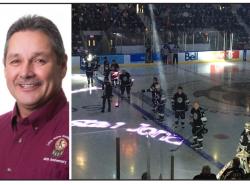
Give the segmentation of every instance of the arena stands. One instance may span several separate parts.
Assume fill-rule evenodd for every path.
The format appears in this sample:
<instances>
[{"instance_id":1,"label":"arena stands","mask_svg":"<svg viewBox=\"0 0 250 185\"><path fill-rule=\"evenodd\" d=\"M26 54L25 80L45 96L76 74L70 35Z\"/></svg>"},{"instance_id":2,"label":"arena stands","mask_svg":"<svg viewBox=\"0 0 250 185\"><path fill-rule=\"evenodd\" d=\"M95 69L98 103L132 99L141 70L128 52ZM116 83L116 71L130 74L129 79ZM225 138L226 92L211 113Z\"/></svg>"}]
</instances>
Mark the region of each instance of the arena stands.
<instances>
[{"instance_id":1,"label":"arena stands","mask_svg":"<svg viewBox=\"0 0 250 185\"><path fill-rule=\"evenodd\" d=\"M160 36L163 43L172 42L177 42L177 38L184 33L187 34L187 43L192 43L194 39L195 43L207 43L211 40L208 39L208 30L218 32L222 39L225 32L229 36L232 32L234 35L234 49L242 49L248 42L248 33L244 26L240 22L236 16L240 16L246 25L250 26L250 5L248 4L241 5L233 4L211 4L206 3L184 4L164 4L153 4L154 19L156 23L156 28ZM84 44L82 36L82 31L103 31L109 39L117 40L116 44L124 45L143 44L145 43L144 35L151 29L152 21L148 4L139 4L143 6L143 11L138 14L137 4L113 4L73 4L72 23L72 27L73 53L75 53L80 46L84 47ZM118 33L124 37L121 42L115 37L114 33ZM165 35L171 35L170 37Z\"/></svg>"}]
</instances>

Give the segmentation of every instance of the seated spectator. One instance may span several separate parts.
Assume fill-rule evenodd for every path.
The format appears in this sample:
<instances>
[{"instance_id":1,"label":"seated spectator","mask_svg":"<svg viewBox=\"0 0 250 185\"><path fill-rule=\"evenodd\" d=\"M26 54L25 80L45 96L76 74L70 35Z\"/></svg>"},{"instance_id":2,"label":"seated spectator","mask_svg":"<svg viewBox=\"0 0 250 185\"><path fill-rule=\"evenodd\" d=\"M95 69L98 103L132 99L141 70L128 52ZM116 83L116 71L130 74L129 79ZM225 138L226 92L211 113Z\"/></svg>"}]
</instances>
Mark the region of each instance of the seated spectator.
<instances>
[{"instance_id":1,"label":"seated spectator","mask_svg":"<svg viewBox=\"0 0 250 185\"><path fill-rule=\"evenodd\" d=\"M243 169L240 166L240 159L237 157L236 156L233 160L232 165L232 167L225 170L221 177L221 180L240 180L244 179L245 174Z\"/></svg>"},{"instance_id":2,"label":"seated spectator","mask_svg":"<svg viewBox=\"0 0 250 185\"><path fill-rule=\"evenodd\" d=\"M212 173L211 174L211 170L209 166L207 164L205 167L204 165L200 174L195 176L193 179L194 180L217 180L216 175Z\"/></svg>"},{"instance_id":3,"label":"seated spectator","mask_svg":"<svg viewBox=\"0 0 250 185\"><path fill-rule=\"evenodd\" d=\"M144 172L142 175L141 180L150 180L151 179L150 176L150 174L149 176L147 172Z\"/></svg>"},{"instance_id":4,"label":"seated spectator","mask_svg":"<svg viewBox=\"0 0 250 185\"><path fill-rule=\"evenodd\" d=\"M250 173L248 173L244 175L244 180L250 180Z\"/></svg>"}]
</instances>

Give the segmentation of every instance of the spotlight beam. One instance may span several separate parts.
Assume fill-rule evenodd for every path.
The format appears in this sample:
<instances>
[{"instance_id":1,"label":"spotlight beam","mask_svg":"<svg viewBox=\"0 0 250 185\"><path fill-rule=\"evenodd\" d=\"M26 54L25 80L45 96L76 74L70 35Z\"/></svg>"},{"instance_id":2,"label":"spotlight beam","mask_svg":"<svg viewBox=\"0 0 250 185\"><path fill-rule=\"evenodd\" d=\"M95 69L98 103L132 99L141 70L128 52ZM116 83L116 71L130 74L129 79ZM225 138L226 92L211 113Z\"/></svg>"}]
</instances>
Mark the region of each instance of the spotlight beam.
<instances>
[{"instance_id":1,"label":"spotlight beam","mask_svg":"<svg viewBox=\"0 0 250 185\"><path fill-rule=\"evenodd\" d=\"M153 43L154 51L156 51L156 53L160 53L160 45L158 33L156 29L155 17L153 11L153 5L151 4L149 4L150 16L152 25L151 30L152 28L153 38ZM157 66L159 71L160 76L160 80L162 88L166 90L167 88L166 77L164 71L164 70L161 59L160 58L160 62L157 62Z\"/></svg>"}]
</instances>

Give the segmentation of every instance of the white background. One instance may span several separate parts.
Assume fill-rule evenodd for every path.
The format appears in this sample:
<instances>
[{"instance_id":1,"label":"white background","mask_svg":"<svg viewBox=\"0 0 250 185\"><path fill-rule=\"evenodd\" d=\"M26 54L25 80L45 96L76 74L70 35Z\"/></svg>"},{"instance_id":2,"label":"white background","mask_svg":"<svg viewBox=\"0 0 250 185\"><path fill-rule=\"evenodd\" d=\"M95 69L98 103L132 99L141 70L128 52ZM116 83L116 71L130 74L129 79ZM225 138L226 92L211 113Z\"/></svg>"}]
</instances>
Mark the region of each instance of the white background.
<instances>
[{"instance_id":1,"label":"white background","mask_svg":"<svg viewBox=\"0 0 250 185\"><path fill-rule=\"evenodd\" d=\"M13 109L13 106L15 102L14 98L10 94L7 88L5 79L4 74L3 55L4 47L7 31L11 25L13 23L22 16L32 14L30 15L34 15L34 14L43 16L53 21L58 28L62 36L66 53L68 56L68 67L67 74L63 81L63 88L69 102L71 98L71 77L70 79L71 73L71 5L69 4L37 4L32 5L26 4L8 4L10 5L4 4L0 4L0 115Z\"/></svg>"}]
</instances>

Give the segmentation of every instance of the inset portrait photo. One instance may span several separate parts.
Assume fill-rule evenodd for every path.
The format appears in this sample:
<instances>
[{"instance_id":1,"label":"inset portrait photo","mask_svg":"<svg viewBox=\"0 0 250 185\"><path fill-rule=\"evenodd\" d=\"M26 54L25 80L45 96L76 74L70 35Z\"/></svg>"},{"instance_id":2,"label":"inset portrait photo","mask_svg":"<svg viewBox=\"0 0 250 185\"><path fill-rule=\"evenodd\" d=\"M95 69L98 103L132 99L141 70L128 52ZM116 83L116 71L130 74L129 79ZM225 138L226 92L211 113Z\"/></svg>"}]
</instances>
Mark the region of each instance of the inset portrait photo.
<instances>
[{"instance_id":1,"label":"inset portrait photo","mask_svg":"<svg viewBox=\"0 0 250 185\"><path fill-rule=\"evenodd\" d=\"M71 33L71 5L49 4L22 4L6 5L0 5L0 17L7 17L1 21L0 36L0 55L2 59L0 78L1 82L0 87L0 145L2 149L0 151L0 179L31 179L50 180L54 179L58 180L69 179L69 113L70 81L68 77L70 74Z\"/></svg>"}]
</instances>

